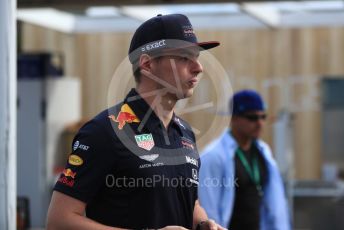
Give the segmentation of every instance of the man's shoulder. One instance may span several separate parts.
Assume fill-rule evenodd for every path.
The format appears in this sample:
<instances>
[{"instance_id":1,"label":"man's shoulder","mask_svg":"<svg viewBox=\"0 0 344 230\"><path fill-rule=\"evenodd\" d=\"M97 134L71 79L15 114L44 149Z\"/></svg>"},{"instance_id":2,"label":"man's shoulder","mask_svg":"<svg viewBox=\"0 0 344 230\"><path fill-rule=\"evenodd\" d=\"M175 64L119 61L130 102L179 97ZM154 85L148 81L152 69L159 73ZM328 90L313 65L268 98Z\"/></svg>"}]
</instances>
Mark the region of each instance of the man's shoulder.
<instances>
[{"instance_id":1,"label":"man's shoulder","mask_svg":"<svg viewBox=\"0 0 344 230\"><path fill-rule=\"evenodd\" d=\"M258 149L263 155L265 159L269 162L274 164L276 163L270 147L267 143L260 139L259 139L256 141Z\"/></svg>"},{"instance_id":2,"label":"man's shoulder","mask_svg":"<svg viewBox=\"0 0 344 230\"><path fill-rule=\"evenodd\" d=\"M192 136L195 140L195 136L193 131L192 128L189 123L180 117L176 115L175 114L174 118L173 118L175 123L185 132L189 135Z\"/></svg>"},{"instance_id":3,"label":"man's shoulder","mask_svg":"<svg viewBox=\"0 0 344 230\"><path fill-rule=\"evenodd\" d=\"M256 142L257 146L261 149L265 151L269 151L270 152L271 150L269 145L268 144L268 143L261 139L257 139Z\"/></svg>"},{"instance_id":4,"label":"man's shoulder","mask_svg":"<svg viewBox=\"0 0 344 230\"><path fill-rule=\"evenodd\" d=\"M109 108L105 109L96 115L92 120L93 120L98 123L106 126L109 125L111 125L111 117L116 115L120 110L120 109L123 104L123 102L120 103L115 105Z\"/></svg>"},{"instance_id":5,"label":"man's shoulder","mask_svg":"<svg viewBox=\"0 0 344 230\"><path fill-rule=\"evenodd\" d=\"M191 130L192 130L192 129L188 122L183 119L180 117L176 115L174 117L175 122L186 129Z\"/></svg>"},{"instance_id":6,"label":"man's shoulder","mask_svg":"<svg viewBox=\"0 0 344 230\"><path fill-rule=\"evenodd\" d=\"M105 109L99 113L83 125L79 132L91 132L98 135L109 135L113 136L114 134L114 128L111 121L114 115L115 114L119 112L121 105L124 103L120 103L112 107Z\"/></svg>"},{"instance_id":7,"label":"man's shoulder","mask_svg":"<svg viewBox=\"0 0 344 230\"><path fill-rule=\"evenodd\" d=\"M211 141L204 149L201 154L203 158L204 157L209 157L211 158L217 156L217 157L221 157L223 154L227 154L227 152L231 149L226 149L226 147L230 147L233 146L232 150L233 148L234 150L234 143L229 139L227 138L231 138L228 134L228 130L225 130L216 138ZM225 144L227 143L228 145Z\"/></svg>"}]
</instances>

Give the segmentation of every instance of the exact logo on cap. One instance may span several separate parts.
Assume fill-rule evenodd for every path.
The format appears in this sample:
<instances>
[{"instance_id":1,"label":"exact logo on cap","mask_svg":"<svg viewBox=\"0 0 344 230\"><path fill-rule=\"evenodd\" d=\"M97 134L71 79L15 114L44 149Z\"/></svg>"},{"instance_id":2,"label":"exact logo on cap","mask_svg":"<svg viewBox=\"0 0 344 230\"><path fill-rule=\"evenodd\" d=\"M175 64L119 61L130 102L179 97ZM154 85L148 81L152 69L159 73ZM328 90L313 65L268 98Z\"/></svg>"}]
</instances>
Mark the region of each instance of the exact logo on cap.
<instances>
[{"instance_id":1,"label":"exact logo on cap","mask_svg":"<svg viewBox=\"0 0 344 230\"><path fill-rule=\"evenodd\" d=\"M165 39L158 41L148 44L141 48L142 53L143 52L152 50L158 48L166 46Z\"/></svg>"}]
</instances>

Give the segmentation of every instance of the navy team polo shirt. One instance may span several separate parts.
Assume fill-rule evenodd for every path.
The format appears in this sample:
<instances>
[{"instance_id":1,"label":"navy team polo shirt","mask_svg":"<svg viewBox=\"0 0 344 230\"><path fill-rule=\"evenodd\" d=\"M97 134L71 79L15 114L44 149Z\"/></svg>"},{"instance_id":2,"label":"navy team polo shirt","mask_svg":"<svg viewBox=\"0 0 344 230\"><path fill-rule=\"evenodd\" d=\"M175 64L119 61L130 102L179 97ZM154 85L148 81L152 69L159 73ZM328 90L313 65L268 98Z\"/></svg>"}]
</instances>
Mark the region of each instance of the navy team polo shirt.
<instances>
[{"instance_id":1,"label":"navy team polo shirt","mask_svg":"<svg viewBox=\"0 0 344 230\"><path fill-rule=\"evenodd\" d=\"M73 140L73 150L69 157L66 167L56 183L54 190L63 193L86 203L86 216L100 223L110 226L133 229L160 228L170 225L178 225L192 230L194 205L197 199L198 173L200 162L194 135L190 127L185 121L174 115L167 129L163 125L151 108L133 88L122 103L104 111L83 126Z\"/></svg>"}]
</instances>

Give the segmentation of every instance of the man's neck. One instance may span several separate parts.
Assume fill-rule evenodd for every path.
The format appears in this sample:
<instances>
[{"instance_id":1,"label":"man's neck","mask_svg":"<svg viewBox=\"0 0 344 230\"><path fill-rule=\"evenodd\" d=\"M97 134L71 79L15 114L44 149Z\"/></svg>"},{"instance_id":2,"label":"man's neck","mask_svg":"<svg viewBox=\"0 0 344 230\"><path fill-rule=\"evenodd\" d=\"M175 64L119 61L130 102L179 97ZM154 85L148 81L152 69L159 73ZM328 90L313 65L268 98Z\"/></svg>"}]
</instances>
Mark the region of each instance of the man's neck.
<instances>
[{"instance_id":1,"label":"man's neck","mask_svg":"<svg viewBox=\"0 0 344 230\"><path fill-rule=\"evenodd\" d=\"M247 151L250 149L252 143L252 139L241 134L235 130L233 130L231 131L233 136L237 142L239 146L242 150Z\"/></svg>"},{"instance_id":2,"label":"man's neck","mask_svg":"<svg viewBox=\"0 0 344 230\"><path fill-rule=\"evenodd\" d=\"M138 93L147 103L153 110L158 117L162 122L165 128L167 128L173 116L174 108L177 101L169 94L164 92L163 90L153 89L146 89L142 87L139 86L135 88Z\"/></svg>"}]
</instances>

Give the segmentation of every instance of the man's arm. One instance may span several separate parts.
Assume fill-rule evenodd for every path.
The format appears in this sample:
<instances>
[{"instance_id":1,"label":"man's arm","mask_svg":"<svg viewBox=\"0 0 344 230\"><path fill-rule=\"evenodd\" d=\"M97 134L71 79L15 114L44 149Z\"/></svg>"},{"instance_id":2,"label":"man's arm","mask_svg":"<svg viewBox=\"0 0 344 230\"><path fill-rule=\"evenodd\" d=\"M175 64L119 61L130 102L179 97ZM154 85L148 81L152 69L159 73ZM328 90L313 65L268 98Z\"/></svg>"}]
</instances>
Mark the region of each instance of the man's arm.
<instances>
[{"instance_id":1,"label":"man's arm","mask_svg":"<svg viewBox=\"0 0 344 230\"><path fill-rule=\"evenodd\" d=\"M84 216L86 204L83 202L59 192L54 191L52 197L50 205L48 212L47 223L47 230L115 230L121 228L116 228L103 225L92 220Z\"/></svg>"},{"instance_id":2,"label":"man's arm","mask_svg":"<svg viewBox=\"0 0 344 230\"><path fill-rule=\"evenodd\" d=\"M196 229L197 225L204 221L208 220L208 217L205 211L200 205L199 201L197 200L196 200L194 209L193 218L193 229Z\"/></svg>"},{"instance_id":3,"label":"man's arm","mask_svg":"<svg viewBox=\"0 0 344 230\"><path fill-rule=\"evenodd\" d=\"M214 220L208 219L208 217L205 211L201 206L198 200L196 200L194 209L193 218L193 229L200 230L222 230L226 229L217 224Z\"/></svg>"}]
</instances>

